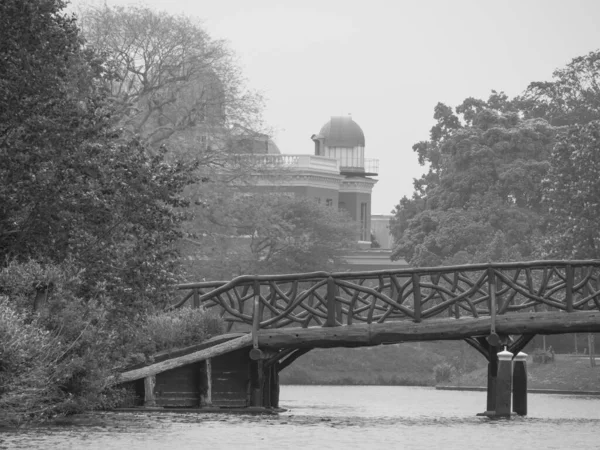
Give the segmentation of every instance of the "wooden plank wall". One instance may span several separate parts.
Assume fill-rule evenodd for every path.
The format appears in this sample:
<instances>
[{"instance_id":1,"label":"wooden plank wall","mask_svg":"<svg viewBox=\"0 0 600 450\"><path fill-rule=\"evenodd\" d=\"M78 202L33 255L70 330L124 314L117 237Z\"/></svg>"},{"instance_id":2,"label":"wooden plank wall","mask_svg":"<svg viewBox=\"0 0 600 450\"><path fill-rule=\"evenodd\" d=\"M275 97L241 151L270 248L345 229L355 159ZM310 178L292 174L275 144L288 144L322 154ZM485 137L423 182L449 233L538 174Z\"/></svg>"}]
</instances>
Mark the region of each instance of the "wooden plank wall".
<instances>
[{"instance_id":1,"label":"wooden plank wall","mask_svg":"<svg viewBox=\"0 0 600 450\"><path fill-rule=\"evenodd\" d=\"M205 362L198 362L160 373L156 375L156 384L155 388L156 402L156 406L169 407L199 407L202 390L201 382L202 376L201 374L205 367Z\"/></svg>"},{"instance_id":2,"label":"wooden plank wall","mask_svg":"<svg viewBox=\"0 0 600 450\"><path fill-rule=\"evenodd\" d=\"M211 363L212 367L212 405L220 407L244 407L249 406L249 392L250 366L250 361L247 347L212 359Z\"/></svg>"}]
</instances>

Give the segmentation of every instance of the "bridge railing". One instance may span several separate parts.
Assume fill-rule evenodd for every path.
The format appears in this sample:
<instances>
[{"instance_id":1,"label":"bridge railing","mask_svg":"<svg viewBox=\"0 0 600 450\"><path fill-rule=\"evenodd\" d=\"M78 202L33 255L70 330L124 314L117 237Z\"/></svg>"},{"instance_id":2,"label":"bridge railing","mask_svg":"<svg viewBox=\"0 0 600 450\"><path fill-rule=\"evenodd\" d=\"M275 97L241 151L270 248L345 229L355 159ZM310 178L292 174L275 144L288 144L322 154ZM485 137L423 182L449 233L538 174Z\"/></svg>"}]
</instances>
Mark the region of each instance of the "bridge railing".
<instances>
[{"instance_id":1,"label":"bridge railing","mask_svg":"<svg viewBox=\"0 0 600 450\"><path fill-rule=\"evenodd\" d=\"M236 324L243 324L258 329L294 326L301 327L317 326L332 327L357 323L382 323L387 321L408 320L419 322L434 318L452 318L493 316L522 311L559 311L570 312L591 309L600 309L600 260L588 261L541 261L510 263L497 263L425 268L408 268L380 271L328 273L324 272L278 275L241 276L232 280L183 284L177 287L186 293L176 308L190 301L195 307L217 308L231 329Z\"/></svg>"}]
</instances>

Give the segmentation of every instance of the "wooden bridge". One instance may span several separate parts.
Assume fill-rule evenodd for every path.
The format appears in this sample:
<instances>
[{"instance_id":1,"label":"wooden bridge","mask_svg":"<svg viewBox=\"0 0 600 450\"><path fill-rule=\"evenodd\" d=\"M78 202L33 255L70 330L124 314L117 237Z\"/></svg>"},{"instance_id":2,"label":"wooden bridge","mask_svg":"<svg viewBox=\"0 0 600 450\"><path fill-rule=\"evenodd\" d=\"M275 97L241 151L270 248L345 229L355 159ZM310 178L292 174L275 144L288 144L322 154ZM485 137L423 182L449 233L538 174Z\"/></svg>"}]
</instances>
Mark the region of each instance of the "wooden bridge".
<instances>
[{"instance_id":1,"label":"wooden bridge","mask_svg":"<svg viewBox=\"0 0 600 450\"><path fill-rule=\"evenodd\" d=\"M233 352L245 355L242 366L235 368L236 373L250 373L243 385L244 399L237 406L277 407L278 388L277 373L312 348L369 346L423 340L464 340L489 360L487 412L505 410L506 393L497 386L499 367L502 374L502 359L496 355L503 348L516 356L535 335L600 331L600 261L542 261L515 263L498 263L426 268L411 268L370 272L314 273L282 275L241 276L229 281L191 283L178 286L185 296L173 307L180 307L189 302L194 306L219 311L235 339L170 360L162 366L155 365L124 373L124 381L138 379ZM202 371L211 370L206 362ZM522 404L522 397L514 400Z\"/></svg>"}]
</instances>

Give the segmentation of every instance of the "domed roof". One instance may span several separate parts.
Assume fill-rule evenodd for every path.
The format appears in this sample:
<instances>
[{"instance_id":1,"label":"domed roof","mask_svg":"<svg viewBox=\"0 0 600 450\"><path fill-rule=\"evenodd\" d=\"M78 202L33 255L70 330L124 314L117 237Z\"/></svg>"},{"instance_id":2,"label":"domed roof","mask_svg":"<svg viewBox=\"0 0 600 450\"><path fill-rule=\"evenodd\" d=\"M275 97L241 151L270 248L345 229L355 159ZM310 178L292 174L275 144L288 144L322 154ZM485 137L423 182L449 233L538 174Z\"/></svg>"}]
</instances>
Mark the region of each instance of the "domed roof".
<instances>
[{"instance_id":1,"label":"domed roof","mask_svg":"<svg viewBox=\"0 0 600 450\"><path fill-rule=\"evenodd\" d=\"M365 139L363 131L357 123L353 121L352 117L348 116L338 116L336 117L331 117L331 120L324 125L319 133L324 139L324 145L328 147L365 147Z\"/></svg>"},{"instance_id":2,"label":"domed roof","mask_svg":"<svg viewBox=\"0 0 600 450\"><path fill-rule=\"evenodd\" d=\"M267 154L281 154L281 152L280 150L273 140L269 139L268 138L267 145Z\"/></svg>"},{"instance_id":3,"label":"domed roof","mask_svg":"<svg viewBox=\"0 0 600 450\"><path fill-rule=\"evenodd\" d=\"M232 138L231 142L232 148L236 153L259 154L272 154L277 155L281 154L281 151L272 139L268 135L254 131L241 125L235 124L232 131Z\"/></svg>"}]
</instances>

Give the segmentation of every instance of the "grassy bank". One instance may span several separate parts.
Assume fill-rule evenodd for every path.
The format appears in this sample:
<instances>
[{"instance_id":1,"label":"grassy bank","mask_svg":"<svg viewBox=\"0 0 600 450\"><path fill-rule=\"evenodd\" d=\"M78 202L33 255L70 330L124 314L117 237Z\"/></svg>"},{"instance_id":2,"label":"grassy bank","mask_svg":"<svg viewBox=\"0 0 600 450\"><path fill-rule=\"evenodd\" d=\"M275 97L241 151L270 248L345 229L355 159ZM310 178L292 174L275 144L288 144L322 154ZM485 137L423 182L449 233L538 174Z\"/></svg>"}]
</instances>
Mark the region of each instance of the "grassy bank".
<instances>
[{"instance_id":1,"label":"grassy bank","mask_svg":"<svg viewBox=\"0 0 600 450\"><path fill-rule=\"evenodd\" d=\"M439 365L452 366L452 375L449 380L439 384L458 386L485 386L487 382L487 362L481 355L463 342L423 342L374 347L354 348L315 349L300 358L280 373L281 384L294 384L399 385L436 386L435 367ZM528 384L530 389L551 389L581 391L600 391L600 365L591 369L589 358L570 355L556 355L555 361L545 364L533 363L530 356L528 363Z\"/></svg>"},{"instance_id":2,"label":"grassy bank","mask_svg":"<svg viewBox=\"0 0 600 450\"><path fill-rule=\"evenodd\" d=\"M544 364L533 363L530 356L528 360L528 388L533 389L549 389L579 391L600 391L600 366L590 367L590 362L588 357L569 355L556 355L555 361ZM487 368L483 367L472 372L457 376L443 384L458 386L485 386L487 382Z\"/></svg>"},{"instance_id":3,"label":"grassy bank","mask_svg":"<svg viewBox=\"0 0 600 450\"><path fill-rule=\"evenodd\" d=\"M422 343L408 343L385 346L358 348L315 349L301 357L281 373L280 379L283 384L364 384L387 385L422 385L431 386L435 385L434 366L444 363L451 363L465 371L472 371L486 363L481 356L464 342L424 342Z\"/></svg>"}]
</instances>

